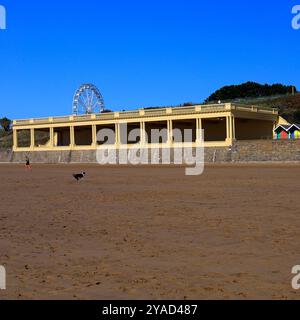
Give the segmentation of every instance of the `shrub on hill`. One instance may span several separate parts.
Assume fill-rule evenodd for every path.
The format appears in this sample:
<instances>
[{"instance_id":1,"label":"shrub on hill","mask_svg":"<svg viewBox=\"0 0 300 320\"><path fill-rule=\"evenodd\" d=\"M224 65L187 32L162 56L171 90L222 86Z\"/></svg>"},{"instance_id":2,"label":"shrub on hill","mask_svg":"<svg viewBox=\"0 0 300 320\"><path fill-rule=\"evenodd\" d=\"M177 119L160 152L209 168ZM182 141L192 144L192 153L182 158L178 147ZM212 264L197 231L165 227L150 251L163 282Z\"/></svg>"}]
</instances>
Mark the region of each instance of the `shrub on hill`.
<instances>
[{"instance_id":1,"label":"shrub on hill","mask_svg":"<svg viewBox=\"0 0 300 320\"><path fill-rule=\"evenodd\" d=\"M0 121L0 125L2 129L6 132L9 132L11 129L12 121L9 119L5 117L3 118L1 118Z\"/></svg>"}]
</instances>

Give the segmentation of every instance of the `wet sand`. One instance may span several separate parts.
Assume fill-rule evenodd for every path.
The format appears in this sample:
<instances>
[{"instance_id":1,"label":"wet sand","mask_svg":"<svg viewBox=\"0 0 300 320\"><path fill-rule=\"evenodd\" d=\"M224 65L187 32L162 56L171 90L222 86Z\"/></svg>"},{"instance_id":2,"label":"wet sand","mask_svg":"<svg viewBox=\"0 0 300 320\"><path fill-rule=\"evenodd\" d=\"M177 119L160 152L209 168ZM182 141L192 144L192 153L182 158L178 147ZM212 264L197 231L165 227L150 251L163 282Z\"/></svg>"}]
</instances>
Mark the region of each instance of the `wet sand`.
<instances>
[{"instance_id":1,"label":"wet sand","mask_svg":"<svg viewBox=\"0 0 300 320\"><path fill-rule=\"evenodd\" d=\"M21 165L1 165L0 250L0 264L7 268L7 291L0 291L0 299L288 299L300 299L300 293L291 289L291 268L300 263L300 197L299 193L300 165L267 165L222 165L206 167L203 176L185 177L183 168L169 167L140 167L60 166L34 166L32 171L27 171ZM72 173L83 169L88 173L87 178L79 183L72 179Z\"/></svg>"}]
</instances>

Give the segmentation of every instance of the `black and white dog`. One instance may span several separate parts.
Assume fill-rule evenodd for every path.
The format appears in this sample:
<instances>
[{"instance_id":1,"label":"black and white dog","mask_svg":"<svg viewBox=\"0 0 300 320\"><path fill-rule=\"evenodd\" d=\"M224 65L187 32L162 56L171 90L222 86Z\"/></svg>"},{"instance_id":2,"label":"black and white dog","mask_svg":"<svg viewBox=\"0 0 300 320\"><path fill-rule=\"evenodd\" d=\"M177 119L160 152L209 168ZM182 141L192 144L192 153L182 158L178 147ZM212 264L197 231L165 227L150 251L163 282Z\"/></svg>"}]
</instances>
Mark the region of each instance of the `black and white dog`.
<instances>
[{"instance_id":1,"label":"black and white dog","mask_svg":"<svg viewBox=\"0 0 300 320\"><path fill-rule=\"evenodd\" d=\"M76 179L78 181L82 180L85 176L86 174L87 173L83 172L78 174L73 174L74 179Z\"/></svg>"}]
</instances>

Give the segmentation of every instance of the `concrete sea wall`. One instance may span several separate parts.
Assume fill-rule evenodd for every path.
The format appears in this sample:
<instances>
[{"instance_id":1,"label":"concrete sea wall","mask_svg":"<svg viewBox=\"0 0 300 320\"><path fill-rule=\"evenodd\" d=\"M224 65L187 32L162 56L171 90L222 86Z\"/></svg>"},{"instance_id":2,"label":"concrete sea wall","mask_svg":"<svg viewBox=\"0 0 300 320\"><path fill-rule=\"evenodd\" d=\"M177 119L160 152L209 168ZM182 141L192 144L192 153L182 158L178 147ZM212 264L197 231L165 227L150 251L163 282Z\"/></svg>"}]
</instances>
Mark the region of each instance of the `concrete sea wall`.
<instances>
[{"instance_id":1,"label":"concrete sea wall","mask_svg":"<svg viewBox=\"0 0 300 320\"><path fill-rule=\"evenodd\" d=\"M230 148L205 148L205 161L209 163L214 162L218 163L239 162L293 162L300 161L300 140L289 141L256 140L258 141L238 141ZM29 156L32 163L58 164L61 163L96 163L96 151L86 150L88 151L64 151L34 152L30 153L20 152L15 153L9 150L2 150L0 153L0 162L5 163L24 163L26 156Z\"/></svg>"}]
</instances>

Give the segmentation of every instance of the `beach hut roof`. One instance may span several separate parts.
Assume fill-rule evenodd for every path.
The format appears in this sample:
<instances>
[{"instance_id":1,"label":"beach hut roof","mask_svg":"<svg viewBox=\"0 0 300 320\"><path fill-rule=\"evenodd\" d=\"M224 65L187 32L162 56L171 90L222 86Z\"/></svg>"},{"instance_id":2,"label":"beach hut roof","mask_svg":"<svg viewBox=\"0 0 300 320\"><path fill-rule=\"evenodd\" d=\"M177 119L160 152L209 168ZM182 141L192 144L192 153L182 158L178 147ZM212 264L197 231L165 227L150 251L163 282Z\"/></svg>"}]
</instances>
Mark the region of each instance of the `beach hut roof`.
<instances>
[{"instance_id":1,"label":"beach hut roof","mask_svg":"<svg viewBox=\"0 0 300 320\"><path fill-rule=\"evenodd\" d=\"M276 127L275 131L278 131L278 129L282 129L287 132L290 130L291 126L289 125L280 125Z\"/></svg>"},{"instance_id":2,"label":"beach hut roof","mask_svg":"<svg viewBox=\"0 0 300 320\"><path fill-rule=\"evenodd\" d=\"M289 128L289 130L293 128L294 127L298 129L299 131L300 129L300 124L292 124Z\"/></svg>"}]
</instances>

